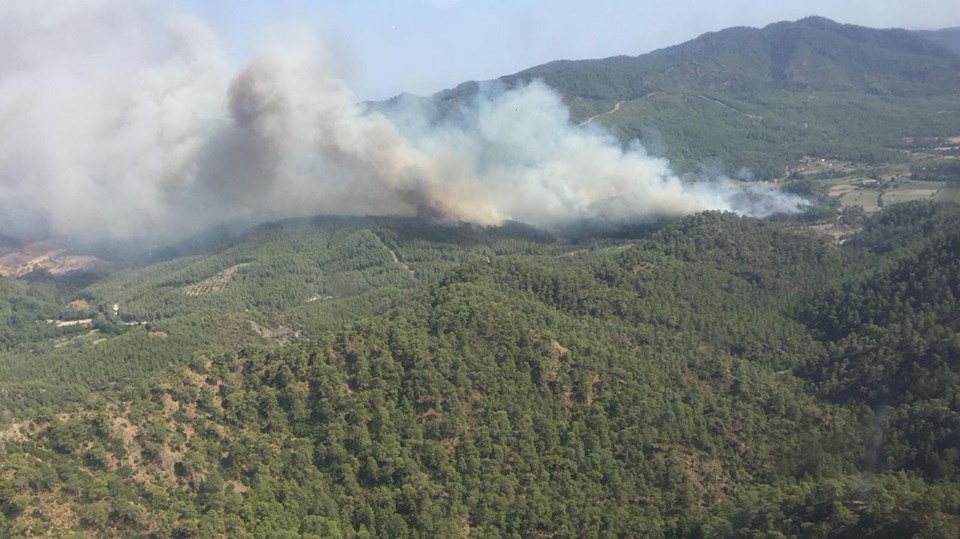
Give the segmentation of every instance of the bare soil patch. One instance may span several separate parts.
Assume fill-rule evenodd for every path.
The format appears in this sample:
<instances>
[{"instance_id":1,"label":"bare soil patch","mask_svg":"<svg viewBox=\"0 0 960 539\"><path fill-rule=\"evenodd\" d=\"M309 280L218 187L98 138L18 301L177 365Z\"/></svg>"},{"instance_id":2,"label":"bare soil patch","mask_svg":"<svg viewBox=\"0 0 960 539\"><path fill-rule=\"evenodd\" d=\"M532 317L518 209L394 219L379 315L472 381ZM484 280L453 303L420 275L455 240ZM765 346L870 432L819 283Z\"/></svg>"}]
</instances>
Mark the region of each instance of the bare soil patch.
<instances>
[{"instance_id":1,"label":"bare soil patch","mask_svg":"<svg viewBox=\"0 0 960 539\"><path fill-rule=\"evenodd\" d=\"M91 256L71 255L65 248L53 241L43 241L31 243L21 247L0 247L0 276L6 276L19 277L37 271L46 271L53 275L57 276L81 270L102 270L110 267L108 263L98 258Z\"/></svg>"}]
</instances>

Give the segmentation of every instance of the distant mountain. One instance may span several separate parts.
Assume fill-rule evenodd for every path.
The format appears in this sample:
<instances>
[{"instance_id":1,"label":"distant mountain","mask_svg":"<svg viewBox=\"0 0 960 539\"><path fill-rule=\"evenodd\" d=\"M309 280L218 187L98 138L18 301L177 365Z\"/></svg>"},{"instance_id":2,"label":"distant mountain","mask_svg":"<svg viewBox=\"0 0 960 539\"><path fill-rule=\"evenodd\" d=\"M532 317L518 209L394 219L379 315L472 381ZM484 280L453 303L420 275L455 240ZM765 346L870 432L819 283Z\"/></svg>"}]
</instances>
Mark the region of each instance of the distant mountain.
<instances>
[{"instance_id":1,"label":"distant mountain","mask_svg":"<svg viewBox=\"0 0 960 539\"><path fill-rule=\"evenodd\" d=\"M916 34L922 37L954 52L960 54L960 27L954 27L937 30L927 31L917 31Z\"/></svg>"},{"instance_id":2,"label":"distant mountain","mask_svg":"<svg viewBox=\"0 0 960 539\"><path fill-rule=\"evenodd\" d=\"M430 101L438 120L473 99L484 86L512 88L538 79L559 92L570 109L572 122L596 121L614 131L625 142L639 140L650 149L671 159L679 172L697 171L705 163L718 163L731 172L745 167L765 179L784 175L785 169L804 155L832 157L870 163L905 160L899 148L906 137L951 137L960 134L960 55L956 51L960 33L955 29L917 33L900 29L878 29L842 24L818 16L791 22L778 22L760 29L737 27L705 34L688 42L639 56L620 56L597 60L555 61L486 82L469 81L424 99L406 95L373 106L388 114L402 103L419 100Z\"/></svg>"},{"instance_id":3,"label":"distant mountain","mask_svg":"<svg viewBox=\"0 0 960 539\"><path fill-rule=\"evenodd\" d=\"M960 88L960 57L949 45L960 33L943 31L921 34L899 29L874 29L838 23L821 17L810 17L794 22L778 22L762 28L735 27L706 34L687 42L639 56L620 56L597 60L557 61L527 69L498 79L509 86L540 79L564 95L592 99L635 99L656 91L753 93L773 89L780 90L859 91L907 96L957 93ZM477 83L469 82L436 95L441 99L459 99L476 91Z\"/></svg>"}]
</instances>

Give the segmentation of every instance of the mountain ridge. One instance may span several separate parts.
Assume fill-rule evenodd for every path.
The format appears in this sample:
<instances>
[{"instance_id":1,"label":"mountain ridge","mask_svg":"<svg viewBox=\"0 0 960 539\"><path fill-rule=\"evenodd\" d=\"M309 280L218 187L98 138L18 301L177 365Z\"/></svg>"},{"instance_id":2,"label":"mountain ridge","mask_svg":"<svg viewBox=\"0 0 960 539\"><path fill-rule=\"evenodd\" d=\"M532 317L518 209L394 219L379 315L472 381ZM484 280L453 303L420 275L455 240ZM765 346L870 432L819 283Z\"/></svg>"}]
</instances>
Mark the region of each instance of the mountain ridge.
<instances>
[{"instance_id":1,"label":"mountain ridge","mask_svg":"<svg viewBox=\"0 0 960 539\"><path fill-rule=\"evenodd\" d=\"M620 56L588 60L557 60L488 81L469 81L423 98L404 93L388 101L368 103L368 109L402 119L411 107L435 123L455 122L480 99L496 99L505 92L538 80L554 90L568 108L571 123L596 122L617 136L624 147L638 142L652 154L668 158L679 174L702 172L704 167L736 176L743 169L753 179L783 179L805 156L873 163L901 163L909 159L903 140L912 137L954 137L960 133L960 94L960 56L925 34L899 29L877 29L841 24L817 16L796 21L773 23L762 28L736 27L701 35L693 40L638 56ZM933 33L942 42L952 34Z\"/></svg>"},{"instance_id":2,"label":"mountain ridge","mask_svg":"<svg viewBox=\"0 0 960 539\"><path fill-rule=\"evenodd\" d=\"M917 34L950 50L960 54L960 26L954 27L944 28L937 30L923 30L915 31Z\"/></svg>"},{"instance_id":3,"label":"mountain ridge","mask_svg":"<svg viewBox=\"0 0 960 539\"><path fill-rule=\"evenodd\" d=\"M760 28L738 26L703 34L691 40L636 56L620 55L600 59L558 60L535 66L489 81L467 81L453 88L437 92L434 97L442 101L474 92L483 85L498 81L509 87L539 79L563 94L596 99L632 99L653 91L672 89L667 83L672 79L657 78L655 68L675 69L684 67L684 62L692 62L691 55L717 55L732 44L752 47L744 50L760 65L766 60L761 53L770 52L770 79L756 78L740 81L741 87L736 86L737 81L721 78L718 82L740 90L762 90L762 83L788 83L786 89L815 89L824 90L865 89L870 77L844 84L815 80L805 81L800 78L804 71L793 69L797 59L791 57L798 43L814 47L813 52L821 52L825 45L836 45L839 38L866 46L871 45L887 53L885 60L892 60L891 55L927 56L944 59L947 63L919 67L914 76L933 76L934 72L948 67L947 81L931 80L917 87L900 89L912 93L924 89L956 93L960 80L960 54L939 43L945 38L932 38L917 32L901 29L878 29L838 23L822 17L813 16L795 21L779 21ZM590 85L587 93L572 93L576 90L563 82L555 74L576 67L593 71L599 82L609 82L620 70L629 69L636 72L629 81L615 87L616 92L599 90ZM691 87L684 76L672 80L678 87ZM811 42L813 35L830 38L826 43ZM881 78L882 73L871 72L864 75ZM930 36L940 36L945 30L929 32ZM699 90L711 89L698 86Z\"/></svg>"}]
</instances>

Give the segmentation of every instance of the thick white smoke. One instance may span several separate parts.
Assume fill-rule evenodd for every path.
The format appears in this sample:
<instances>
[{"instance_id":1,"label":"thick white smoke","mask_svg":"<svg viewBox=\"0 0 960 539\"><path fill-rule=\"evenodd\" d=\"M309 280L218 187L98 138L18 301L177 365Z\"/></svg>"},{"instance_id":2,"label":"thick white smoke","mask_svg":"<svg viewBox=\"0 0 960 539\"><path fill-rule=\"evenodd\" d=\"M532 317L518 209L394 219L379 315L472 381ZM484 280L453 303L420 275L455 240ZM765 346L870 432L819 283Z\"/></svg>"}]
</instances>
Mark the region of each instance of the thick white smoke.
<instances>
[{"instance_id":1,"label":"thick white smoke","mask_svg":"<svg viewBox=\"0 0 960 539\"><path fill-rule=\"evenodd\" d=\"M796 210L804 201L755 187L749 193L726 183L688 185L672 174L666 161L648 156L639 147L624 151L613 137L596 127L574 127L558 96L540 83L480 97L452 123L438 125L403 121L401 128L378 113L363 113L350 89L336 75L336 61L322 43L306 33L294 33L234 73L219 40L204 22L186 15L168 15L147 1L112 0L0 2L0 232L15 233L42 227L55 234L103 237L172 236L227 219L262 220L327 213L416 215L488 224L510 219L544 226L584 217L630 218L652 215L680 215L712 208L759 214Z\"/></svg>"}]
</instances>

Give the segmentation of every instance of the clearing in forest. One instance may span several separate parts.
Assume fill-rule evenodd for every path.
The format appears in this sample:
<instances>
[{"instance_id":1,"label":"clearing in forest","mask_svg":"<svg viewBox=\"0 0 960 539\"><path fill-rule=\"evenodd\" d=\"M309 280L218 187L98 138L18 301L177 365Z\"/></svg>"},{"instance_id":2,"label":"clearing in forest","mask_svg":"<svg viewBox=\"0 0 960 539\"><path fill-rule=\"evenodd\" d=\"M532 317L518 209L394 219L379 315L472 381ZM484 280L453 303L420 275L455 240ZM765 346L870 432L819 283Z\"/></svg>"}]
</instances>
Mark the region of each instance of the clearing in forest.
<instances>
[{"instance_id":1,"label":"clearing in forest","mask_svg":"<svg viewBox=\"0 0 960 539\"><path fill-rule=\"evenodd\" d=\"M245 263L232 266L211 277L194 284L183 287L183 292L188 296L194 297L209 294L222 292L225 287L229 284L237 270L241 267L249 265Z\"/></svg>"}]
</instances>

